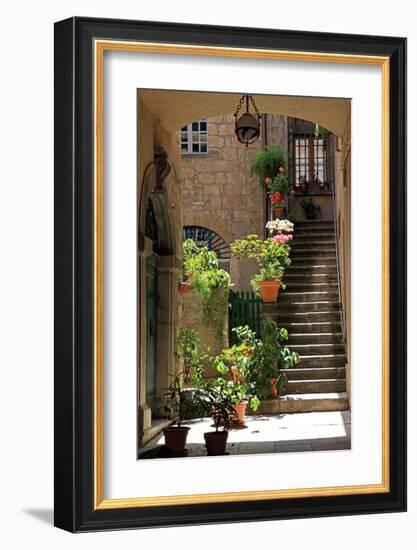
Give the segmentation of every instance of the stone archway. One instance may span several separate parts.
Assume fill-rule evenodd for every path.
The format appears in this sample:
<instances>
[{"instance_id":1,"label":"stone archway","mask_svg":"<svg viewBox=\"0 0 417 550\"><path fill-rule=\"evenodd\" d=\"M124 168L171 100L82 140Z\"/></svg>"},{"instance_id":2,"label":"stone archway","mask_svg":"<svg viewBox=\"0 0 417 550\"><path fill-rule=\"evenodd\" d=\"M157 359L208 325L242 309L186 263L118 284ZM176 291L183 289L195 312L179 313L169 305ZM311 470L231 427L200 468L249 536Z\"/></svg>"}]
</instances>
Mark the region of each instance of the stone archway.
<instances>
[{"instance_id":1,"label":"stone archway","mask_svg":"<svg viewBox=\"0 0 417 550\"><path fill-rule=\"evenodd\" d=\"M159 146L155 151L154 161L149 164L144 172L138 209L138 359L138 411L139 445L146 443L163 426L161 404L161 400L170 380L170 375L175 372L175 343L178 303L178 279L181 269L181 237L178 230L181 213L176 211L173 207L172 195L176 193L179 182L164 150Z\"/></svg>"}]
</instances>

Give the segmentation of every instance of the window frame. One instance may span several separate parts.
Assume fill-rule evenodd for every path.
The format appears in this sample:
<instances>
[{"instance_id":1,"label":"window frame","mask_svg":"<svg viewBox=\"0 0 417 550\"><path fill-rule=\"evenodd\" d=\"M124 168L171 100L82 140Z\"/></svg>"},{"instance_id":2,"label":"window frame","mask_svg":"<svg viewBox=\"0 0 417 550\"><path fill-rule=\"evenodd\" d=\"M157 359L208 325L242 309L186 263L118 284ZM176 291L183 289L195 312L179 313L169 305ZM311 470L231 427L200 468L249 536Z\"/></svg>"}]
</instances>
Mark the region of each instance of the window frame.
<instances>
[{"instance_id":1,"label":"window frame","mask_svg":"<svg viewBox=\"0 0 417 550\"><path fill-rule=\"evenodd\" d=\"M209 151L208 144L208 119L201 119L200 120L194 121L180 128L180 140L180 149L181 155L207 155ZM194 132L198 134L198 140L193 141L193 136ZM201 128L201 123L205 123L207 129L203 130ZM193 151L193 146L197 145L199 151ZM193 125L198 124L198 129L193 129ZM183 150L183 145L187 145L187 150ZM200 138L203 136L207 137L205 141ZM205 144L206 151L201 150ZM186 138L187 139L183 140L183 135L186 134Z\"/></svg>"}]
</instances>

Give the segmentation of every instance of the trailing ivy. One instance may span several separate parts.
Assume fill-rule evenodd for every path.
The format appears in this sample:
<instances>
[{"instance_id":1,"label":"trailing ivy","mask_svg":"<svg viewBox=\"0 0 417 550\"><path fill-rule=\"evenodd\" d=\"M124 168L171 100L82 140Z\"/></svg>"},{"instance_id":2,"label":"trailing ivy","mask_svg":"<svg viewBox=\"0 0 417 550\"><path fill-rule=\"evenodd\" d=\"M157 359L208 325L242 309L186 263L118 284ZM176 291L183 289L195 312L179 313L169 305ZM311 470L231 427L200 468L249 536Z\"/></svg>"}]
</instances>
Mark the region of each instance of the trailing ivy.
<instances>
[{"instance_id":1,"label":"trailing ivy","mask_svg":"<svg viewBox=\"0 0 417 550\"><path fill-rule=\"evenodd\" d=\"M216 337L220 342L223 337L224 316L228 306L229 290L232 286L230 276L226 271L218 267L218 261L215 252L209 251L207 247L198 247L194 240L189 239L184 241L183 250L184 258L183 256L184 269L196 291L203 301L202 308L204 325L216 328Z\"/></svg>"}]
</instances>

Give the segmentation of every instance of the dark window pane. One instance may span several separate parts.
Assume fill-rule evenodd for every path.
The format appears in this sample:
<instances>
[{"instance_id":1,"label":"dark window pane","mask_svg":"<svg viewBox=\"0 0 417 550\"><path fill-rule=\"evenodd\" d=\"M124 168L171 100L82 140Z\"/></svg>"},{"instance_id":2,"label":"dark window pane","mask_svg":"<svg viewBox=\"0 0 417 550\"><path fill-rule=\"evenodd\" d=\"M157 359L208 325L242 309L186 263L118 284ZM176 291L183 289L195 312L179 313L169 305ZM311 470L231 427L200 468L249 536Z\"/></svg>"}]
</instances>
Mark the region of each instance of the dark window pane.
<instances>
[{"instance_id":1,"label":"dark window pane","mask_svg":"<svg viewBox=\"0 0 417 550\"><path fill-rule=\"evenodd\" d=\"M201 152L203 153L207 153L207 144L203 144L205 143L201 144Z\"/></svg>"},{"instance_id":2,"label":"dark window pane","mask_svg":"<svg viewBox=\"0 0 417 550\"><path fill-rule=\"evenodd\" d=\"M200 124L200 130L203 131L207 131L207 121L201 121Z\"/></svg>"},{"instance_id":3,"label":"dark window pane","mask_svg":"<svg viewBox=\"0 0 417 550\"><path fill-rule=\"evenodd\" d=\"M192 125L192 130L194 131L198 131L199 127L199 126L198 122L193 122Z\"/></svg>"},{"instance_id":4,"label":"dark window pane","mask_svg":"<svg viewBox=\"0 0 417 550\"><path fill-rule=\"evenodd\" d=\"M194 153L198 153L199 151L199 144L193 144L192 147L192 152Z\"/></svg>"}]
</instances>

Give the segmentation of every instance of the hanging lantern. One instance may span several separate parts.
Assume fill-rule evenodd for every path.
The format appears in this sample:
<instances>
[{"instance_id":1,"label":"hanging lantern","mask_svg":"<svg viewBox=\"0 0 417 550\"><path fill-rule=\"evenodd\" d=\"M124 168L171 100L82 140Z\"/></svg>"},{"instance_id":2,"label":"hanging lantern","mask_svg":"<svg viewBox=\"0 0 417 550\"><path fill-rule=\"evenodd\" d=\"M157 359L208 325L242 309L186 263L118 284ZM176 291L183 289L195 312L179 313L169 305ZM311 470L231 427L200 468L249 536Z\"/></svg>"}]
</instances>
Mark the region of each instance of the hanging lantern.
<instances>
[{"instance_id":1,"label":"hanging lantern","mask_svg":"<svg viewBox=\"0 0 417 550\"><path fill-rule=\"evenodd\" d=\"M240 100L234 115L235 119L235 132L239 142L246 145L246 147L250 144L255 142L260 137L260 124L261 116L251 95L243 95ZM246 103L246 112L239 116L242 106L245 101ZM251 114L249 110L249 100L251 103L255 114Z\"/></svg>"}]
</instances>

